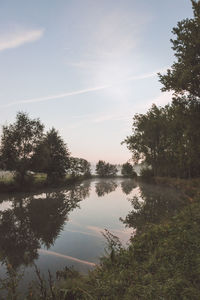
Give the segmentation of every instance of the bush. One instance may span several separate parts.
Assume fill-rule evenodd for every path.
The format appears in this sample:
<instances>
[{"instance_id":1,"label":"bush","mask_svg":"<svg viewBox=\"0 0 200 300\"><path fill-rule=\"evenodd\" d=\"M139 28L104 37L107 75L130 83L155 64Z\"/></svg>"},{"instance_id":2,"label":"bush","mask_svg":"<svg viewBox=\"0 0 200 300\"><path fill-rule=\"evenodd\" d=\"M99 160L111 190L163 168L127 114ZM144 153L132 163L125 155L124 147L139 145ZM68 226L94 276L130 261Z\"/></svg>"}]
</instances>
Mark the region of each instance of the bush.
<instances>
[{"instance_id":1,"label":"bush","mask_svg":"<svg viewBox=\"0 0 200 300\"><path fill-rule=\"evenodd\" d=\"M23 187L28 188L32 186L34 182L34 177L32 173L28 173L24 176L23 181L23 182L22 181L22 179L21 174L17 173L14 176L14 183L16 187L22 187L22 183L24 184L23 185Z\"/></svg>"},{"instance_id":2,"label":"bush","mask_svg":"<svg viewBox=\"0 0 200 300\"><path fill-rule=\"evenodd\" d=\"M140 174L141 178L146 181L151 181L154 176L154 173L152 169L148 168L143 168L142 170L141 168Z\"/></svg>"},{"instance_id":3,"label":"bush","mask_svg":"<svg viewBox=\"0 0 200 300\"><path fill-rule=\"evenodd\" d=\"M122 165L121 173L124 177L135 178L137 177L137 174L134 170L132 165L128 162Z\"/></svg>"}]
</instances>

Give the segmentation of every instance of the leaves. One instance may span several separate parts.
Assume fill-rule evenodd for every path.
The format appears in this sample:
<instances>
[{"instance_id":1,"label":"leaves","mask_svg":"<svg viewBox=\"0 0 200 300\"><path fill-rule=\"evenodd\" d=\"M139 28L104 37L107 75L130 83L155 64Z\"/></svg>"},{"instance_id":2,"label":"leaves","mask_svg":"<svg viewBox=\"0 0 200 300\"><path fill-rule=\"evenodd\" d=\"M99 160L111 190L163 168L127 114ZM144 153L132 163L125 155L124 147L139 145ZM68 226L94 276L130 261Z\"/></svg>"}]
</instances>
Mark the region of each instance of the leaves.
<instances>
[{"instance_id":1,"label":"leaves","mask_svg":"<svg viewBox=\"0 0 200 300\"><path fill-rule=\"evenodd\" d=\"M192 95L198 97L200 96L199 79L200 81L200 1L195 1L191 0L193 9L194 17L193 19L186 19L178 22L177 27L173 27L172 33L176 36L175 39L171 39L172 47L175 53L174 54L177 59L173 64L171 68L167 70L167 74L163 75L159 74L159 80L163 85L162 91L168 91L173 90L177 94L182 94L188 92Z\"/></svg>"}]
</instances>

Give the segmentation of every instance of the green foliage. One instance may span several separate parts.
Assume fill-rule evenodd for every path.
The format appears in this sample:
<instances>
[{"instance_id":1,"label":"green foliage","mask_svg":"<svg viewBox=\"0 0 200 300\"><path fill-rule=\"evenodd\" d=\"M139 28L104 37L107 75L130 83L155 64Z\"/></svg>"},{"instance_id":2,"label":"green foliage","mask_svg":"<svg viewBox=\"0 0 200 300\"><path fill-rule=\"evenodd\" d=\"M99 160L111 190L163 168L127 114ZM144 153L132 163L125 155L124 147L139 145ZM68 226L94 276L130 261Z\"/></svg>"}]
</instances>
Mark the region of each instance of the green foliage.
<instances>
[{"instance_id":1,"label":"green foliage","mask_svg":"<svg viewBox=\"0 0 200 300\"><path fill-rule=\"evenodd\" d=\"M176 59L170 70L169 68L166 75L159 74L160 81L163 85L162 91L167 91L174 90L176 97L173 99L172 104L159 109L155 104L146 114L135 114L133 121L133 135L126 138L125 142L133 154L133 159L137 162L142 160L146 162L147 166L151 166L155 176L170 176L183 178L187 178L200 176L200 165L199 161L200 151L200 133L198 129L200 126L200 90L199 86L200 74L200 1L191 0L194 14L193 19L186 19L178 22L177 27L173 28L172 33L177 37L171 40Z\"/></svg>"},{"instance_id":2,"label":"green foliage","mask_svg":"<svg viewBox=\"0 0 200 300\"><path fill-rule=\"evenodd\" d=\"M118 248L113 254L103 258L100 266L90 273L90 291L95 299L169 299L199 299L200 295L199 287L200 281L200 258L199 254L200 248L200 217L199 210L200 206L199 203L187 208L170 222L166 224L158 225L153 225L146 231L140 235L136 235L132 240L128 249Z\"/></svg>"},{"instance_id":3,"label":"green foliage","mask_svg":"<svg viewBox=\"0 0 200 300\"><path fill-rule=\"evenodd\" d=\"M28 171L31 167L31 160L35 152L36 147L43 136L43 129L44 127L41 123L39 119L30 119L26 113L18 112L16 118L16 122L12 124L7 126L3 126L3 131L1 139L0 154L0 164L3 169L12 171L16 171L20 177L21 184L23 184L24 178Z\"/></svg>"},{"instance_id":4,"label":"green foliage","mask_svg":"<svg viewBox=\"0 0 200 300\"><path fill-rule=\"evenodd\" d=\"M102 258L99 266L89 273L88 277L75 274L70 275L68 271L63 273L62 290L65 290L67 295L71 296L75 294L78 299L144 299L150 300L159 299L199 299L200 295L199 287L200 282L200 205L199 202L186 207L181 213L171 219L171 221L155 225L151 225L144 231L132 238L130 244L127 249L123 248L117 237L107 231L105 235L108 243L107 254ZM65 298L69 300L75 298Z\"/></svg>"},{"instance_id":5,"label":"green foliage","mask_svg":"<svg viewBox=\"0 0 200 300\"><path fill-rule=\"evenodd\" d=\"M23 272L16 272L16 271L10 263L6 260L4 263L4 264L6 268L6 275L7 275L5 279L0 278L0 291L6 291L5 296L6 297L1 297L1 300L5 300L7 299L11 300L15 300L19 299L20 295L19 291L18 290L19 283L23 276L24 275Z\"/></svg>"},{"instance_id":6,"label":"green foliage","mask_svg":"<svg viewBox=\"0 0 200 300\"><path fill-rule=\"evenodd\" d=\"M66 145L56 130L53 128L48 132L47 132L42 141L38 144L34 155L32 161L32 167L34 170L43 172L47 173L47 178L48 182L54 183L60 180L64 179L67 170L70 166L69 156L69 152Z\"/></svg>"},{"instance_id":7,"label":"green foliage","mask_svg":"<svg viewBox=\"0 0 200 300\"><path fill-rule=\"evenodd\" d=\"M136 178L137 176L137 174L134 170L133 166L128 162L122 165L121 174L125 177L129 177Z\"/></svg>"},{"instance_id":8,"label":"green foliage","mask_svg":"<svg viewBox=\"0 0 200 300\"><path fill-rule=\"evenodd\" d=\"M177 93L188 92L192 95L199 97L200 95L199 81L200 75L200 1L196 1L192 0L192 4L194 16L194 18L190 19L186 19L178 22L177 27L173 28L172 33L177 36L175 39L171 39L172 44L172 48L175 52L176 62L174 62L171 68L167 70L167 74L163 75L159 74L160 82L165 86L161 89L164 91L174 90Z\"/></svg>"},{"instance_id":9,"label":"green foliage","mask_svg":"<svg viewBox=\"0 0 200 300\"><path fill-rule=\"evenodd\" d=\"M72 176L73 177L80 177L78 176L90 177L91 175L91 164L86 160L82 158L78 158L70 157L70 167L69 172Z\"/></svg>"},{"instance_id":10,"label":"green foliage","mask_svg":"<svg viewBox=\"0 0 200 300\"><path fill-rule=\"evenodd\" d=\"M143 180L147 181L151 181L154 175L154 173L152 169L150 168L142 168L140 172L140 175Z\"/></svg>"},{"instance_id":11,"label":"green foliage","mask_svg":"<svg viewBox=\"0 0 200 300\"><path fill-rule=\"evenodd\" d=\"M115 177L118 171L117 166L109 163L104 162L106 161L99 160L99 161L96 166L96 173L101 177Z\"/></svg>"},{"instance_id":12,"label":"green foliage","mask_svg":"<svg viewBox=\"0 0 200 300\"><path fill-rule=\"evenodd\" d=\"M155 105L145 114L135 114L133 121L133 134L125 139L128 149L132 152L134 161L137 162L143 160L146 164L146 165L151 167L154 175L159 176L168 176L185 178L192 177L196 177L200 176L200 163L199 159L200 153L200 131L197 129L200 128L200 101L192 96L187 96L189 97L173 98L172 104L162 107L158 107Z\"/></svg>"}]
</instances>

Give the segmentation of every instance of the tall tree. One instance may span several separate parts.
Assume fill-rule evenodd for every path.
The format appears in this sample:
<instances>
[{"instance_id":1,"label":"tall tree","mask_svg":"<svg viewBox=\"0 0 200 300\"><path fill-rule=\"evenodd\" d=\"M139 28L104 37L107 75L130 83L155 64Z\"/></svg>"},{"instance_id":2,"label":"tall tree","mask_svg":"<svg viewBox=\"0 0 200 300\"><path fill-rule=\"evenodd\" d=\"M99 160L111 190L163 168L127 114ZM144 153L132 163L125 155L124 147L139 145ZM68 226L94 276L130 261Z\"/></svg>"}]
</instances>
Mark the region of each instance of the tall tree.
<instances>
[{"instance_id":1,"label":"tall tree","mask_svg":"<svg viewBox=\"0 0 200 300\"><path fill-rule=\"evenodd\" d=\"M19 112L17 114L15 123L11 124L7 126L3 126L3 131L1 139L0 152L0 157L1 167L6 170L16 171L20 178L20 182L23 183L25 176L27 172L31 167L31 160L35 152L37 146L43 136L43 131L44 127L41 123L39 119L30 119L27 113Z\"/></svg>"},{"instance_id":2,"label":"tall tree","mask_svg":"<svg viewBox=\"0 0 200 300\"><path fill-rule=\"evenodd\" d=\"M158 107L154 105L152 107L146 114L136 114L133 119L133 134L125 139L128 149L132 152L134 161L143 160L146 164L146 165L151 167L155 176L161 176L184 177L184 178L200 176L200 163L199 159L200 155L200 100L195 97L190 96L186 97L180 97L174 98L171 104L164 107Z\"/></svg>"},{"instance_id":3,"label":"tall tree","mask_svg":"<svg viewBox=\"0 0 200 300\"><path fill-rule=\"evenodd\" d=\"M159 74L160 81L163 85L162 91L169 91L171 90L177 93L189 92L191 95L200 97L200 87L199 83L200 79L200 1L191 0L194 16L194 18L190 19L185 19L177 23L177 27L173 27L172 33L177 36L175 39L171 39L172 47L175 53L176 60L173 64L171 68L167 70L167 74L163 75Z\"/></svg>"},{"instance_id":4,"label":"tall tree","mask_svg":"<svg viewBox=\"0 0 200 300\"><path fill-rule=\"evenodd\" d=\"M70 165L70 160L69 158L70 154L67 146L54 128L47 132L43 139L36 149L35 154L32 160L32 165L34 170L41 171L47 173L47 178L49 182L56 182L61 179L65 177L67 169L69 169Z\"/></svg>"},{"instance_id":5,"label":"tall tree","mask_svg":"<svg viewBox=\"0 0 200 300\"><path fill-rule=\"evenodd\" d=\"M128 149L132 152L133 156L133 161L136 163L143 160L147 165L151 165L154 171L155 176L157 174L161 159L164 154L164 150L166 146L166 141L165 136L167 128L167 122L166 117L164 113L164 109L159 108L155 105L152 105L151 109L145 114L136 114L133 119L133 135L126 138L124 142L127 144Z\"/></svg>"}]
</instances>

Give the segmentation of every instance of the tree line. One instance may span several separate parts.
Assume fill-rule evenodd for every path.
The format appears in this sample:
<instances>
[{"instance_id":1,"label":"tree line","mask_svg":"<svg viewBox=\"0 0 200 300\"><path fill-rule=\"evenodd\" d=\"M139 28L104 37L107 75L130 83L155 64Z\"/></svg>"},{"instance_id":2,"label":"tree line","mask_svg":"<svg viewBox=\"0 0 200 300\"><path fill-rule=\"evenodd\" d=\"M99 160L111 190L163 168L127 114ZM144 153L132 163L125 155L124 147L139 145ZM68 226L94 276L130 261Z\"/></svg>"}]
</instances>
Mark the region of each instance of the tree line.
<instances>
[{"instance_id":1,"label":"tree line","mask_svg":"<svg viewBox=\"0 0 200 300\"><path fill-rule=\"evenodd\" d=\"M101 160L100 159L96 165L96 174L100 177L106 178L118 176L116 175L121 171L121 175L124 177L134 178L137 177L137 173L134 170L134 169L133 165L128 162L125 163L121 165L120 171L117 166L118 165L108 163L104 161Z\"/></svg>"},{"instance_id":2,"label":"tree line","mask_svg":"<svg viewBox=\"0 0 200 300\"><path fill-rule=\"evenodd\" d=\"M72 157L66 144L55 128L51 129L45 133L44 130L44 126L39 119L31 119L26 112L18 112L16 116L16 121L12 124L3 126L0 147L0 169L15 172L15 181L17 181L20 186L32 178L31 176L31 172L35 172L46 173L48 183L56 183L63 180L68 174L73 179L81 176L85 178L91 176L91 165L87 160L82 158ZM112 177L117 176L118 170L117 166L101 160L100 159L96 166L96 172L99 177ZM133 167L130 163L125 163L122 167L122 174L127 177L132 177L136 176Z\"/></svg>"},{"instance_id":3,"label":"tree line","mask_svg":"<svg viewBox=\"0 0 200 300\"><path fill-rule=\"evenodd\" d=\"M72 176L90 176L90 164L87 160L80 158L75 158L70 156L70 153L66 144L55 128L51 129L45 133L44 130L44 126L39 119L30 119L27 113L22 112L18 112L16 116L16 121L12 124L3 126L0 149L0 169L11 171L15 171L15 180L21 185L25 182L27 178L30 178L30 172L43 172L47 174L47 180L49 183L61 181L65 178L66 174L71 174Z\"/></svg>"},{"instance_id":4,"label":"tree line","mask_svg":"<svg viewBox=\"0 0 200 300\"><path fill-rule=\"evenodd\" d=\"M145 114L136 114L133 119L133 133L124 140L128 148L132 153L134 162L142 161L146 164L148 173L157 176L166 176L183 178L200 177L200 79L200 1L191 1L193 6L194 18L185 20L178 22L177 27L173 28L172 32L176 38L171 40L176 60L165 75L158 74L160 81L163 85L162 91L173 91L173 97L171 103L163 107L159 107L154 104Z\"/></svg>"}]
</instances>

